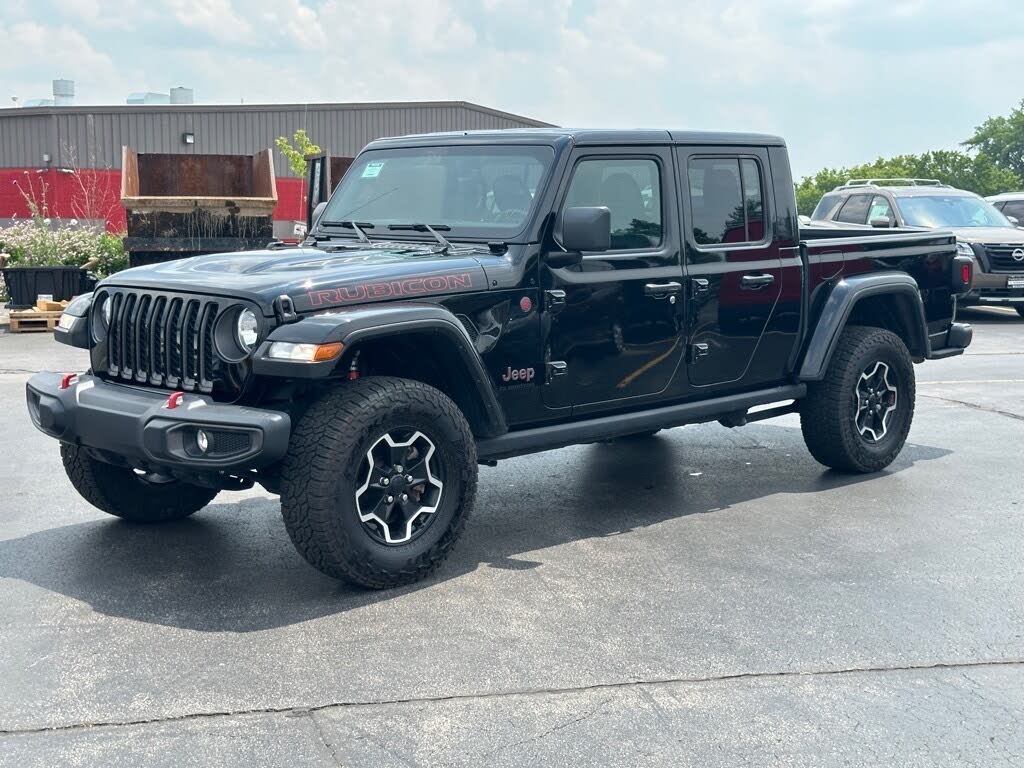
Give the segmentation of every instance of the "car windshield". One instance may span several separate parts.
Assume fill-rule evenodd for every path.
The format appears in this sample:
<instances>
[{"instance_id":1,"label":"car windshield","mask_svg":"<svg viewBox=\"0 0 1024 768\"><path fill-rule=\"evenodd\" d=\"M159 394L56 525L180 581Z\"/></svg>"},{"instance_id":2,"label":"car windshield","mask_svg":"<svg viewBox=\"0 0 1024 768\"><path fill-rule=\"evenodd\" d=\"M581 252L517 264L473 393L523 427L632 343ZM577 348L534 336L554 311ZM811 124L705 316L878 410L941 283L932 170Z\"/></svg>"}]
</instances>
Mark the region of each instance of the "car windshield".
<instances>
[{"instance_id":1,"label":"car windshield","mask_svg":"<svg viewBox=\"0 0 1024 768\"><path fill-rule=\"evenodd\" d=\"M367 151L357 158L330 200L320 220L326 228L341 222L355 221L373 225L370 236L393 225L426 224L432 227L445 227L446 236L504 239L514 236L525 227L554 155L553 149L545 146L517 145L513 146L467 146L399 148Z\"/></svg>"},{"instance_id":2,"label":"car windshield","mask_svg":"<svg viewBox=\"0 0 1024 768\"><path fill-rule=\"evenodd\" d=\"M897 198L897 204L906 225L930 228L955 227L1013 227L1006 217L990 204L979 198L967 196L939 195L911 196Z\"/></svg>"}]
</instances>

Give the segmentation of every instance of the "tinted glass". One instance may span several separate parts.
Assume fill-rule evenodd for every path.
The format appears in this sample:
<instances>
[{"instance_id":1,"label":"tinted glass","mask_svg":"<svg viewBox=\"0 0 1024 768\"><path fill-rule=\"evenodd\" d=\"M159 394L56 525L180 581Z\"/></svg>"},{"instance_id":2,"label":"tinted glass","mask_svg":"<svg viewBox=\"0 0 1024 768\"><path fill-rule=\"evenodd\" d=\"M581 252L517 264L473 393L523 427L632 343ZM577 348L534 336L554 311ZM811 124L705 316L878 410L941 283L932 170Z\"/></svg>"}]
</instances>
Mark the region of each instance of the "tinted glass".
<instances>
[{"instance_id":1,"label":"tinted glass","mask_svg":"<svg viewBox=\"0 0 1024 768\"><path fill-rule=\"evenodd\" d=\"M906 225L930 228L957 227L1012 227L1005 216L989 203L977 197L956 195L899 196L897 203Z\"/></svg>"},{"instance_id":2,"label":"tinted glass","mask_svg":"<svg viewBox=\"0 0 1024 768\"><path fill-rule=\"evenodd\" d=\"M762 175L759 164L754 159L726 158L695 158L689 162L688 175L692 214L692 229L695 242L700 245L735 244L760 241L765 236Z\"/></svg>"},{"instance_id":3,"label":"tinted glass","mask_svg":"<svg viewBox=\"0 0 1024 768\"><path fill-rule=\"evenodd\" d=\"M869 223L876 218L888 218L891 223L895 223L895 217L892 211L889 201L883 196L877 195L872 200L867 219Z\"/></svg>"},{"instance_id":4,"label":"tinted glass","mask_svg":"<svg viewBox=\"0 0 1024 768\"><path fill-rule=\"evenodd\" d=\"M452 228L451 236L508 237L524 228L533 207L534 199L553 157L553 150L548 147L518 146L466 146L454 147L386 149L366 152L355 160L332 197L322 218L324 223L352 220L374 224L371 234L387 235L387 224L445 224Z\"/></svg>"},{"instance_id":5,"label":"tinted glass","mask_svg":"<svg viewBox=\"0 0 1024 768\"><path fill-rule=\"evenodd\" d=\"M1010 201L1005 203L1002 209L1002 214L1014 217L1024 225L1024 201Z\"/></svg>"},{"instance_id":6,"label":"tinted glass","mask_svg":"<svg viewBox=\"0 0 1024 768\"><path fill-rule=\"evenodd\" d=\"M611 250L623 250L654 247L661 243L662 235L661 180L658 164L654 160L640 159L609 159L583 160L576 166L563 207L607 206L611 214Z\"/></svg>"},{"instance_id":7,"label":"tinted glass","mask_svg":"<svg viewBox=\"0 0 1024 768\"><path fill-rule=\"evenodd\" d=\"M836 221L848 223L861 224L865 224L868 219L868 213L872 199L870 195L855 195L850 197L841 209L835 218Z\"/></svg>"},{"instance_id":8,"label":"tinted glass","mask_svg":"<svg viewBox=\"0 0 1024 768\"><path fill-rule=\"evenodd\" d=\"M830 194L823 196L812 213L811 218L815 220L823 220L828 219L829 215L841 199L841 195Z\"/></svg>"}]
</instances>

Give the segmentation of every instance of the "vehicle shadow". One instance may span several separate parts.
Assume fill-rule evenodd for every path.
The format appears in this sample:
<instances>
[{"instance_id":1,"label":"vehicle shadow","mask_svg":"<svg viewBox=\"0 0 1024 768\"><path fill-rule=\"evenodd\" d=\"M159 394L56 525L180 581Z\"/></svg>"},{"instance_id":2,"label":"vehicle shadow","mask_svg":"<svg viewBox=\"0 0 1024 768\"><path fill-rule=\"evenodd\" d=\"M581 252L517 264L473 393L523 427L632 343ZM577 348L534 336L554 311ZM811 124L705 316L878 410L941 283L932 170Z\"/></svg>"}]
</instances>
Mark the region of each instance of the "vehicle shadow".
<instances>
[{"instance_id":1,"label":"vehicle shadow","mask_svg":"<svg viewBox=\"0 0 1024 768\"><path fill-rule=\"evenodd\" d=\"M190 519L160 526L140 526L109 518L55 528L0 542L0 577L17 579L86 603L101 614L155 624L211 632L247 632L282 627L384 601L473 572L482 566L506 569L531 569L542 565L532 553L579 540L617 535L688 515L707 513L774 494L813 493L880 480L880 475L852 476L824 470L805 454L798 428L763 424L734 432L708 427L672 431L647 440L582 446L507 462L482 472L477 506L463 541L437 574L421 584L391 591L369 591L334 581L308 566L293 549L281 521L277 499L249 498L233 503L216 503ZM948 454L947 450L909 443L887 475Z\"/></svg>"},{"instance_id":2,"label":"vehicle shadow","mask_svg":"<svg viewBox=\"0 0 1024 768\"><path fill-rule=\"evenodd\" d=\"M1005 308L971 306L973 307L960 307L957 311L958 320L979 324L994 324L1019 325L1024 321L1016 312Z\"/></svg>"}]
</instances>

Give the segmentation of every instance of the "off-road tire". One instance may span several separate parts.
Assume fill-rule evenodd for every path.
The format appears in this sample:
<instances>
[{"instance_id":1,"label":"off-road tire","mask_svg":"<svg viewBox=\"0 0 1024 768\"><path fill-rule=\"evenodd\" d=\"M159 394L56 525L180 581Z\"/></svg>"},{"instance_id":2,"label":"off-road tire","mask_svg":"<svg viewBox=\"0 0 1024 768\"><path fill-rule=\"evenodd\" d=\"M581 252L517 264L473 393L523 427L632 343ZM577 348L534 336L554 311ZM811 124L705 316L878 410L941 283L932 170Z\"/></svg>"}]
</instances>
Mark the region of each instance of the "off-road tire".
<instances>
[{"instance_id":1,"label":"off-road tire","mask_svg":"<svg viewBox=\"0 0 1024 768\"><path fill-rule=\"evenodd\" d=\"M474 502L477 479L476 443L465 417L455 403L440 391L421 382L391 377L367 377L342 384L315 401L294 427L282 469L281 502L285 526L297 550L311 565L328 575L370 588L384 589L408 584L425 578L445 560L462 532ZM355 500L359 468L368 450L382 435L396 428L416 429L429 436L446 468L445 485L434 518L420 536L402 544L384 544L371 537L359 517Z\"/></svg>"},{"instance_id":2,"label":"off-road tire","mask_svg":"<svg viewBox=\"0 0 1024 768\"><path fill-rule=\"evenodd\" d=\"M103 512L135 523L161 523L185 518L207 506L217 494L217 490L189 484L176 480L156 483L145 480L131 468L108 464L92 457L81 447L66 443L61 443L61 456L66 473L73 486L84 499Z\"/></svg>"},{"instance_id":3,"label":"off-road tire","mask_svg":"<svg viewBox=\"0 0 1024 768\"><path fill-rule=\"evenodd\" d=\"M915 380L912 360L904 342L892 332L874 327L850 326L843 331L822 381L811 383L800 407L802 433L807 447L818 462L837 470L856 473L876 472L888 466L902 450L912 423L915 399ZM856 420L857 409L856 388L862 374L875 360L887 364L892 372L898 389L897 405L886 433L878 442L872 442L858 432Z\"/></svg>"}]
</instances>

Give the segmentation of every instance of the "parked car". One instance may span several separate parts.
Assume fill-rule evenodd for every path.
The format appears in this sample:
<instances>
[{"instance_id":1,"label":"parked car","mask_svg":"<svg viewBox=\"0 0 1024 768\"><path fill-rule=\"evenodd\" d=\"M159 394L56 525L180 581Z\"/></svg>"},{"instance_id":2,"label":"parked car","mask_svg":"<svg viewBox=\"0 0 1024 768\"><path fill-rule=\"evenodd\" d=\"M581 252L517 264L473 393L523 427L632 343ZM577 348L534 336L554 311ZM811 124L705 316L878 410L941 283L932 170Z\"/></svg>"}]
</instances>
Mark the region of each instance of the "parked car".
<instances>
[{"instance_id":1,"label":"parked car","mask_svg":"<svg viewBox=\"0 0 1024 768\"><path fill-rule=\"evenodd\" d=\"M220 491L261 485L280 496L285 526L302 557L325 573L371 587L399 586L426 576L444 559L463 529L475 496L478 464L568 445L651 435L659 429L716 420L728 427L799 412L804 440L817 461L845 472L875 472L889 465L901 451L912 422L915 397L914 363L960 355L972 340L970 325L954 322L955 297L970 289L974 259L958 255L952 232L807 230L802 241L786 145L774 136L713 133L544 129L417 136L374 141L359 155L328 202L319 204L309 238L299 247L199 257L118 272L66 309L56 339L91 352L91 372L35 374L27 384L28 411L37 428L58 439L67 477L85 499L107 513L138 522L160 522L192 515Z\"/></svg>"},{"instance_id":2,"label":"parked car","mask_svg":"<svg viewBox=\"0 0 1024 768\"><path fill-rule=\"evenodd\" d=\"M1024 192L1017 192L1015 193L1006 193L985 198L988 202L992 203L994 207L1005 215L1014 225L1019 227L1024 224Z\"/></svg>"},{"instance_id":3,"label":"parked car","mask_svg":"<svg viewBox=\"0 0 1024 768\"><path fill-rule=\"evenodd\" d=\"M921 179L855 179L823 196L811 218L854 226L861 225L879 228L916 227L951 229L957 236L959 253L976 257L978 267L973 290L959 299L960 305L1003 305L1013 307L1024 318L1024 232L1007 217L1015 208L1000 210L974 193L953 188L935 180Z\"/></svg>"}]
</instances>

